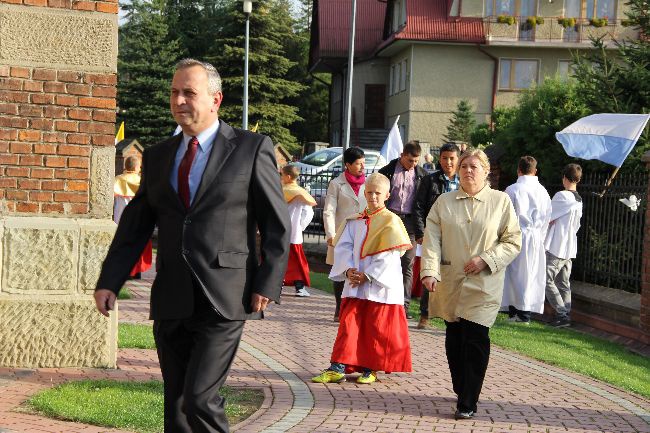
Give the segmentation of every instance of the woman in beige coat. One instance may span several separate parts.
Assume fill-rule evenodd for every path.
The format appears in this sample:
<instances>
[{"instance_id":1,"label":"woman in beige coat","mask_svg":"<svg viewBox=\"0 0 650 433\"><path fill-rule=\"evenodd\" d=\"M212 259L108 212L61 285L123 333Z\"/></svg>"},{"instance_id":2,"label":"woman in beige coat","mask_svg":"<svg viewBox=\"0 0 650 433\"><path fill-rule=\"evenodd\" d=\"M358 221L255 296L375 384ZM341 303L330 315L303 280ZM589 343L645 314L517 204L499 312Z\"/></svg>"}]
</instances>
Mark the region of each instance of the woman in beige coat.
<instances>
[{"instance_id":1,"label":"woman in beige coat","mask_svg":"<svg viewBox=\"0 0 650 433\"><path fill-rule=\"evenodd\" d=\"M423 285L431 292L429 307L430 315L444 318L446 325L446 350L454 391L458 397L455 419L468 419L474 416L488 363L490 350L489 329L493 324L500 308L506 267L518 254L521 248L521 233L511 200L505 193L490 188L486 182L490 167L488 157L480 150L469 149L459 158L460 190L442 194L434 204L427 218L424 240L422 245L421 276Z\"/></svg>"},{"instance_id":2,"label":"woman in beige coat","mask_svg":"<svg viewBox=\"0 0 650 433\"><path fill-rule=\"evenodd\" d=\"M331 181L328 187L323 212L324 226L328 247L326 263L332 266L334 257L332 242L340 225L344 222L346 217L363 211L367 204L364 196L365 168L365 156L363 150L357 147L352 147L344 150L343 157L345 171ZM333 282L336 300L336 307L334 319L338 321L341 298L344 282Z\"/></svg>"}]
</instances>

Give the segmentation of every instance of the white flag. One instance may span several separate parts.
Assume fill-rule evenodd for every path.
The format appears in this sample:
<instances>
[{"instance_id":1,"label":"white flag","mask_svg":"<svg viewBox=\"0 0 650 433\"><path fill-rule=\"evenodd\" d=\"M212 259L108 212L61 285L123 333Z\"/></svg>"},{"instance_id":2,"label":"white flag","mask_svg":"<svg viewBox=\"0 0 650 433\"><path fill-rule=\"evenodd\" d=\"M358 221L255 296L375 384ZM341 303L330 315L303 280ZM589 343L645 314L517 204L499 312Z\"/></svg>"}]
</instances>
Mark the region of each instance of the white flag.
<instances>
[{"instance_id":1,"label":"white flag","mask_svg":"<svg viewBox=\"0 0 650 433\"><path fill-rule=\"evenodd\" d=\"M402 139L400 135L399 130L397 123L399 119L399 115L392 127L386 140L382 147L380 152L384 159L388 162L399 157L403 151L403 144Z\"/></svg>"}]
</instances>

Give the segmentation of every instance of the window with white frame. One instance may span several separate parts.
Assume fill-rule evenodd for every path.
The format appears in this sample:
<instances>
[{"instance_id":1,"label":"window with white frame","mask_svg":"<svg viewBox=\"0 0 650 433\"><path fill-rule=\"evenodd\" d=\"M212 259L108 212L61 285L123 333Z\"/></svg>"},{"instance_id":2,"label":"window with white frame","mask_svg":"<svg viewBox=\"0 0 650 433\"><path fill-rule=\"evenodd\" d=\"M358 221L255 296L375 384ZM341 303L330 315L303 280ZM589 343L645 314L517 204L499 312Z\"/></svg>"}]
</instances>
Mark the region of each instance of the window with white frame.
<instances>
[{"instance_id":1,"label":"window with white frame","mask_svg":"<svg viewBox=\"0 0 650 433\"><path fill-rule=\"evenodd\" d=\"M587 19L598 18L607 18L610 20L614 20L616 16L617 4L618 0L565 0L564 7L564 16L568 18L583 18ZM583 10L585 15L583 17Z\"/></svg>"},{"instance_id":2,"label":"window with white frame","mask_svg":"<svg viewBox=\"0 0 650 433\"><path fill-rule=\"evenodd\" d=\"M516 11L516 0L485 0L485 16L511 15L515 15Z\"/></svg>"},{"instance_id":3,"label":"window with white frame","mask_svg":"<svg viewBox=\"0 0 650 433\"><path fill-rule=\"evenodd\" d=\"M392 23L392 31L395 32L401 27L406 24L406 0L395 0L393 4L392 17L393 18Z\"/></svg>"},{"instance_id":4,"label":"window with white frame","mask_svg":"<svg viewBox=\"0 0 650 433\"><path fill-rule=\"evenodd\" d=\"M567 80L569 77L573 72L572 61L570 60L559 60L558 65L558 71L557 73L560 79L565 80Z\"/></svg>"},{"instance_id":5,"label":"window with white frame","mask_svg":"<svg viewBox=\"0 0 650 433\"><path fill-rule=\"evenodd\" d=\"M407 58L391 65L390 73L389 88L389 95L394 95L402 91L405 91L406 89L408 70L408 63Z\"/></svg>"},{"instance_id":6,"label":"window with white frame","mask_svg":"<svg viewBox=\"0 0 650 433\"><path fill-rule=\"evenodd\" d=\"M529 88L538 81L539 60L529 59L500 59L499 86L500 90L520 90Z\"/></svg>"},{"instance_id":7,"label":"window with white frame","mask_svg":"<svg viewBox=\"0 0 650 433\"><path fill-rule=\"evenodd\" d=\"M406 89L406 85L408 72L407 65L407 59L405 59L400 63L401 65L401 69L400 67L401 73L400 77L399 90L401 91L405 91Z\"/></svg>"}]
</instances>

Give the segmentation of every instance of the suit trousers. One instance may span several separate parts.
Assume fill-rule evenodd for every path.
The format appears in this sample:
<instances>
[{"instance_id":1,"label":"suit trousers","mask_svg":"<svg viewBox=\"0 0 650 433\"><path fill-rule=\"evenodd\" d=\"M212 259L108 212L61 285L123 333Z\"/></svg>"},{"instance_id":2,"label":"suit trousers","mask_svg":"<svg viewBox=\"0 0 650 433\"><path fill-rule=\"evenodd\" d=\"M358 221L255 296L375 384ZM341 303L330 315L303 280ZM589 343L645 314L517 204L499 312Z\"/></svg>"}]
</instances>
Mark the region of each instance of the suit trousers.
<instances>
[{"instance_id":1,"label":"suit trousers","mask_svg":"<svg viewBox=\"0 0 650 433\"><path fill-rule=\"evenodd\" d=\"M404 224L410 239L413 248L407 250L401 258L401 262L403 278L404 294L404 306L406 311L408 312L411 298L411 294L413 279L413 264L416 252L415 245L414 225L413 216L410 214L398 214L398 215Z\"/></svg>"},{"instance_id":2,"label":"suit trousers","mask_svg":"<svg viewBox=\"0 0 650 433\"><path fill-rule=\"evenodd\" d=\"M194 315L186 319L154 321L154 336L164 383L164 431L176 433L229 433L229 427L224 408L225 400L218 393L226 379L240 341L245 321L230 321L225 319L215 311L203 296L204 306L199 308L195 307Z\"/></svg>"},{"instance_id":3,"label":"suit trousers","mask_svg":"<svg viewBox=\"0 0 650 433\"><path fill-rule=\"evenodd\" d=\"M459 322L446 322L446 333L445 346L454 392L458 395L457 410L462 411L476 411L478 401L489 360L490 349L489 328L461 318Z\"/></svg>"}]
</instances>

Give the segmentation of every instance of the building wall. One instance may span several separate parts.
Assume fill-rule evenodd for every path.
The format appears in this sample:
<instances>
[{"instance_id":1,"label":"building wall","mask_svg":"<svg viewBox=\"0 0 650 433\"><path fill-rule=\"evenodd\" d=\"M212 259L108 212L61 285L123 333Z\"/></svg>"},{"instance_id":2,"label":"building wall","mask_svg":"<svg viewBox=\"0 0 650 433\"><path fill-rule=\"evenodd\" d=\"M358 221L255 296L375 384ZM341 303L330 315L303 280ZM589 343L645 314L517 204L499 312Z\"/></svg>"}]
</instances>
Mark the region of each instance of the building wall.
<instances>
[{"instance_id":1,"label":"building wall","mask_svg":"<svg viewBox=\"0 0 650 433\"><path fill-rule=\"evenodd\" d=\"M443 142L449 120L459 101L466 98L475 110L477 123L487 121L491 112L494 61L475 46L469 45L455 45L429 44L431 45L413 45L410 76L410 93L396 97L389 97L389 119L400 113L405 120L404 112L410 113L408 127L408 139L417 139L439 147ZM569 60L571 56L568 49L532 49L528 47L484 47L485 51L497 58L531 59L539 60L539 75L540 83L546 76L553 76L557 73L559 60ZM517 91L503 91L497 90L496 106L514 106L521 92Z\"/></svg>"},{"instance_id":2,"label":"building wall","mask_svg":"<svg viewBox=\"0 0 650 433\"><path fill-rule=\"evenodd\" d=\"M382 84L388 87L389 67L385 59L378 58L363 62L355 63L353 74L354 80L352 106L355 114L356 126L354 121L351 127L366 128L364 117L365 109L365 84Z\"/></svg>"},{"instance_id":3,"label":"building wall","mask_svg":"<svg viewBox=\"0 0 650 433\"><path fill-rule=\"evenodd\" d=\"M95 310L92 295L102 261L110 244L115 226L112 220L117 49L117 0L96 1L46 0L0 0L0 315L3 319L0 330L0 366L41 367L76 366L115 367L117 312L107 320Z\"/></svg>"}]
</instances>

